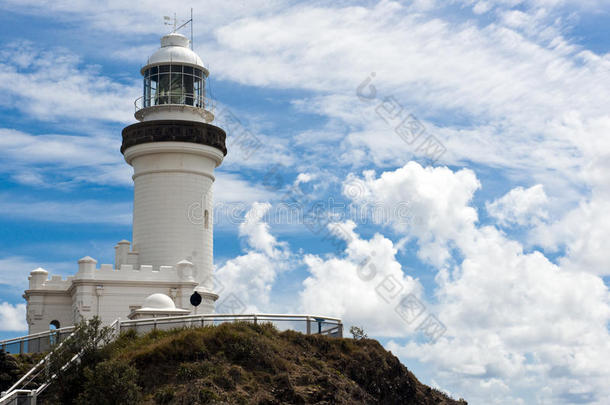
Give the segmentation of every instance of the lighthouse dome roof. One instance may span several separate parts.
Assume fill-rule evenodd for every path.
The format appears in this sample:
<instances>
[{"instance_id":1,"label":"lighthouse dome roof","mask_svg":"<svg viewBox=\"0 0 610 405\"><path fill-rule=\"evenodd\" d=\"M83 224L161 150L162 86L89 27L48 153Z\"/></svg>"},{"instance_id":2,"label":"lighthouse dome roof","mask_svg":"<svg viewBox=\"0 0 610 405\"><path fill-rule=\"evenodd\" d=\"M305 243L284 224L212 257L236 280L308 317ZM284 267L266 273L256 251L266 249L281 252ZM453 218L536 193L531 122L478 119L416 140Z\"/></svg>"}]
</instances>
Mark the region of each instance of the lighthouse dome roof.
<instances>
[{"instance_id":1,"label":"lighthouse dome roof","mask_svg":"<svg viewBox=\"0 0 610 405\"><path fill-rule=\"evenodd\" d=\"M151 295L146 298L143 304L143 309L153 309L172 310L176 308L174 303L172 299L168 296L164 294L160 293L156 293Z\"/></svg>"},{"instance_id":2,"label":"lighthouse dome roof","mask_svg":"<svg viewBox=\"0 0 610 405\"><path fill-rule=\"evenodd\" d=\"M166 35L161 38L161 47L149 57L146 64L141 71L142 73L151 66L167 64L178 64L198 67L207 72L200 57L193 51L189 47L189 39L183 35L175 32Z\"/></svg>"}]
</instances>

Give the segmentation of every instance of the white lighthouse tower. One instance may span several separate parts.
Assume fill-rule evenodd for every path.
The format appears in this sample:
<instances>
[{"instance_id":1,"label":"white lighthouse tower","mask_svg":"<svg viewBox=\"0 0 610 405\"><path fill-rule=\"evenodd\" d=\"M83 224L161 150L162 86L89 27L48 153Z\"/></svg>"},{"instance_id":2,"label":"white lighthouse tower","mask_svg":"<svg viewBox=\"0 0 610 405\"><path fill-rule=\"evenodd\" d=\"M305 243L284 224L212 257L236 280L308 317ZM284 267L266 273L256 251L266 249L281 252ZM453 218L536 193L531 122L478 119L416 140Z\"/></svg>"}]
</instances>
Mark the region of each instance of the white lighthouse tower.
<instances>
[{"instance_id":1,"label":"white lighthouse tower","mask_svg":"<svg viewBox=\"0 0 610 405\"><path fill-rule=\"evenodd\" d=\"M137 254L139 263L151 264L154 268L172 265L184 260L193 263L193 277L199 284L197 290L210 305L216 297L211 293L213 262L213 225L212 186L215 179L213 170L221 164L226 152L224 130L210 124L214 117L206 108L205 83L209 73L198 56L189 47L189 40L184 36L175 32L164 36L161 40L161 48L152 55L141 71L144 78L144 95L136 101L136 118L141 122L124 128L122 150L126 161L134 168L133 254Z\"/></svg>"},{"instance_id":2,"label":"white lighthouse tower","mask_svg":"<svg viewBox=\"0 0 610 405\"><path fill-rule=\"evenodd\" d=\"M202 298L198 313L212 313L217 296L213 290L213 211L212 188L215 168L219 166L227 152L225 145L226 133L210 123L214 119L205 96L205 84L209 73L199 56L189 48L189 40L183 35L173 32L161 38L161 47L149 58L140 71L144 78L143 96L137 99L135 117L139 122L123 129L121 150L127 163L133 167L134 194L133 243L122 239L115 247L115 263L98 265L96 260L88 256L78 260L78 272L72 277L49 276L46 270L40 268L31 272L28 289L24 294L27 304L27 317L30 333L47 330L51 327L67 326L96 315L106 324L118 318L149 316L153 314L185 314L195 310L188 299L195 290Z\"/></svg>"}]
</instances>

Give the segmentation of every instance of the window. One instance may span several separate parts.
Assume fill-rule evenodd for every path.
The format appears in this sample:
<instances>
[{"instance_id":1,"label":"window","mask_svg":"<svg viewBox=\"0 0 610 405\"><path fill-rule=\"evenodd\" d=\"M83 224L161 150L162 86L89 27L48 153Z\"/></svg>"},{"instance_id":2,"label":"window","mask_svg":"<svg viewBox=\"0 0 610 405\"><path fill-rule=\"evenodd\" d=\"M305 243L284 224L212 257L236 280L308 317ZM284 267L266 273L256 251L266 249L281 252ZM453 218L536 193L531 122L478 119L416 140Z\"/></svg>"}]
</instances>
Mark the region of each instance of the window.
<instances>
[{"instance_id":1,"label":"window","mask_svg":"<svg viewBox=\"0 0 610 405\"><path fill-rule=\"evenodd\" d=\"M204 225L205 229L208 229L209 227L209 214L208 210L205 210L204 213Z\"/></svg>"},{"instance_id":2,"label":"window","mask_svg":"<svg viewBox=\"0 0 610 405\"><path fill-rule=\"evenodd\" d=\"M202 108L204 107L205 85L205 78L203 70L189 66L175 65L162 65L148 69L144 72L143 103L143 107L147 107L165 104L184 104Z\"/></svg>"},{"instance_id":3,"label":"window","mask_svg":"<svg viewBox=\"0 0 610 405\"><path fill-rule=\"evenodd\" d=\"M185 101L184 103L188 105L193 105L194 103L194 98L193 94L194 90L193 85L193 76L187 75L185 74L183 78L184 80L184 85Z\"/></svg>"},{"instance_id":4,"label":"window","mask_svg":"<svg viewBox=\"0 0 610 405\"><path fill-rule=\"evenodd\" d=\"M169 104L170 77L169 73L164 73L159 75L158 89L157 93L156 104Z\"/></svg>"}]
</instances>

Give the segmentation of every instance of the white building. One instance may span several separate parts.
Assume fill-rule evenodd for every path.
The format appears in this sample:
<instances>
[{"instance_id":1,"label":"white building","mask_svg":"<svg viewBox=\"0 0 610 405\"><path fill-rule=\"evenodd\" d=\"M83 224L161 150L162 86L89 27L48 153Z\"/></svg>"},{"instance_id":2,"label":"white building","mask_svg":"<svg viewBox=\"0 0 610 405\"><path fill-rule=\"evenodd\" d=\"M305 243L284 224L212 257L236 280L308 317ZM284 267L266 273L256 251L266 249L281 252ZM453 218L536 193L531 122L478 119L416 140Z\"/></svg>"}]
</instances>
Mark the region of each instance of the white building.
<instances>
[{"instance_id":1,"label":"white building","mask_svg":"<svg viewBox=\"0 0 610 405\"><path fill-rule=\"evenodd\" d=\"M217 295L213 293L213 224L212 185L214 181L214 169L221 164L226 152L224 130L210 124L214 117L206 108L205 82L209 74L198 55L189 48L189 39L177 33L171 33L161 38L161 48L150 57L141 72L144 77L144 95L137 100L135 117L139 122L123 129L121 150L127 163L134 168L133 244L123 239L115 247L115 263L98 265L96 260L88 256L78 260L78 272L73 276L63 279L39 268L30 273L28 290L23 294L27 302L27 319L30 334L47 330L51 327L63 327L97 315L107 324L118 318L136 317L157 312L189 314L193 309L189 299L195 290L203 297L198 313L212 313ZM158 294L168 295L173 303L162 298Z\"/></svg>"}]
</instances>

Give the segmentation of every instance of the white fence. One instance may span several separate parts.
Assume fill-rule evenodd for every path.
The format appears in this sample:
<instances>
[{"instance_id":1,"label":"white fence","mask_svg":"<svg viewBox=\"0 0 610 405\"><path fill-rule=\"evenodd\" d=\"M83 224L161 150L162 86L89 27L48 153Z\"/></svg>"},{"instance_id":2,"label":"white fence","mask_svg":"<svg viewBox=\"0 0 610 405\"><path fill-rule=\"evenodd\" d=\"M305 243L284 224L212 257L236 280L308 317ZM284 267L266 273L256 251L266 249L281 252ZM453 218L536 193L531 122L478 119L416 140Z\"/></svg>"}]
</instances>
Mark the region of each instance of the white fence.
<instances>
[{"instance_id":1,"label":"white fence","mask_svg":"<svg viewBox=\"0 0 610 405\"><path fill-rule=\"evenodd\" d=\"M181 328L200 327L212 325L216 325L227 322L243 321L257 323L272 323L280 330L293 330L308 334L317 334L328 335L334 337L343 337L343 327L340 319L327 317L307 315L269 314L205 314L201 315L193 315L155 318L132 320L120 320L117 325L119 333L128 330L134 330L139 334L145 333L155 330L165 330Z\"/></svg>"}]
</instances>

